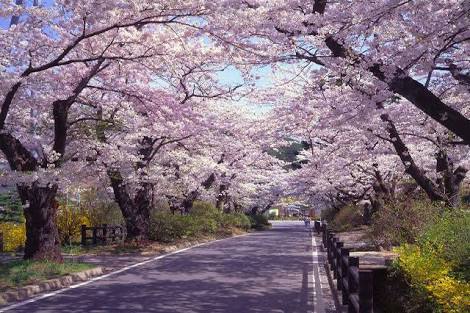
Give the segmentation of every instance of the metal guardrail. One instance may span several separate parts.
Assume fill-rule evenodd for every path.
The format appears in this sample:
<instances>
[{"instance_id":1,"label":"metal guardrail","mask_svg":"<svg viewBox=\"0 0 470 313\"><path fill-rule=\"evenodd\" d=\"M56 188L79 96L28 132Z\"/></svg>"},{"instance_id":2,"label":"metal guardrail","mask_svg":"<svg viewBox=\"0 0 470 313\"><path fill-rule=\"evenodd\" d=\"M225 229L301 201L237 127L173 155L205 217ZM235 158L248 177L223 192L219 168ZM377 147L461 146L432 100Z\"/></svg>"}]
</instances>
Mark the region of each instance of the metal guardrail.
<instances>
[{"instance_id":1,"label":"metal guardrail","mask_svg":"<svg viewBox=\"0 0 470 313\"><path fill-rule=\"evenodd\" d=\"M85 246L91 243L92 245L103 244L105 245L111 243L124 241L126 235L126 231L124 227L120 225L112 225L102 224L101 226L93 227L89 227L85 225L81 225L81 245ZM89 231L91 231L91 236L87 236Z\"/></svg>"},{"instance_id":2,"label":"metal guardrail","mask_svg":"<svg viewBox=\"0 0 470 313\"><path fill-rule=\"evenodd\" d=\"M359 257L351 257L349 248L344 247L344 242L339 241L339 238L328 228L326 224L319 221L314 221L314 229L318 234L322 233L322 243L327 252L327 259L333 274L333 278L337 281L337 289L342 293L342 304L348 306L348 313L374 313L374 277L381 277L386 269L386 267L359 267Z\"/></svg>"}]
</instances>

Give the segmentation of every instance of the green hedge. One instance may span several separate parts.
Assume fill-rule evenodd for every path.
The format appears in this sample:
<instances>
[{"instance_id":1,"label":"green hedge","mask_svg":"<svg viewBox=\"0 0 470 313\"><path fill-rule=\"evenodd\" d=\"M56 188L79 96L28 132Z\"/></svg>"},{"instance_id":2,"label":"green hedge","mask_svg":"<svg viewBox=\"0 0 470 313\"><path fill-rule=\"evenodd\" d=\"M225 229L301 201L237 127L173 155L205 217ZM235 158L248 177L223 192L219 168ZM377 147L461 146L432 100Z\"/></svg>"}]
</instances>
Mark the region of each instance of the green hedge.
<instances>
[{"instance_id":1,"label":"green hedge","mask_svg":"<svg viewBox=\"0 0 470 313\"><path fill-rule=\"evenodd\" d=\"M261 214L257 214L255 215L250 215L249 217L251 224L251 228L259 230L267 229L271 228L272 225L269 223L268 218L267 216Z\"/></svg>"},{"instance_id":2,"label":"green hedge","mask_svg":"<svg viewBox=\"0 0 470 313\"><path fill-rule=\"evenodd\" d=\"M238 213L230 214L223 213L218 210L213 205L203 202L196 202L190 215L173 215L167 212L157 212L152 215L151 224L151 232L150 236L152 240L164 242L170 242L179 239L190 237L195 237L213 234L220 232L231 232L233 228L237 228L245 230L249 229L251 225L250 221L246 215Z\"/></svg>"}]
</instances>

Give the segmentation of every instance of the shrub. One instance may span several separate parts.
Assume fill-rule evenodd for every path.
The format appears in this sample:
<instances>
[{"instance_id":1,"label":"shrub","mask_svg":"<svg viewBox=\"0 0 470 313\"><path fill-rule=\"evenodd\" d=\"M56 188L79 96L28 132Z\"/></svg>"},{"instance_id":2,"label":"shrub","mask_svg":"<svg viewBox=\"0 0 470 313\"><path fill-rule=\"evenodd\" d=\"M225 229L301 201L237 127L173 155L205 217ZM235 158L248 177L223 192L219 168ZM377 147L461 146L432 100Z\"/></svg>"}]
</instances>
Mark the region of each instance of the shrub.
<instances>
[{"instance_id":1,"label":"shrub","mask_svg":"<svg viewBox=\"0 0 470 313\"><path fill-rule=\"evenodd\" d=\"M388 203L379 211L372 216L372 221L370 231L370 237L375 244L387 248L404 243L414 243L422 232L431 224L437 220L442 210L441 207L429 201L421 201L408 201L400 203Z\"/></svg>"},{"instance_id":2,"label":"shrub","mask_svg":"<svg viewBox=\"0 0 470 313\"><path fill-rule=\"evenodd\" d=\"M21 223L24 222L24 219L22 206L18 196L15 192L8 192L4 193L0 193L0 221L5 222Z\"/></svg>"},{"instance_id":3,"label":"shrub","mask_svg":"<svg viewBox=\"0 0 470 313\"><path fill-rule=\"evenodd\" d=\"M182 238L185 234L185 226L183 220L184 216L170 214L162 212L157 212L152 215L151 223L150 236L152 240L163 242L170 242L176 239Z\"/></svg>"},{"instance_id":4,"label":"shrub","mask_svg":"<svg viewBox=\"0 0 470 313\"><path fill-rule=\"evenodd\" d=\"M124 224L124 220L121 212L116 202L109 199L106 199L106 195L101 194L96 190L91 189L81 193L82 200L80 206L80 208L86 211L89 218L90 226L98 226L104 224L115 225L119 225Z\"/></svg>"},{"instance_id":5,"label":"shrub","mask_svg":"<svg viewBox=\"0 0 470 313\"><path fill-rule=\"evenodd\" d=\"M80 234L81 224L90 225L90 220L88 214L85 210L76 208L69 206L63 205L58 208L56 218L56 224L58 229L59 235L60 240L62 244L75 242L80 241Z\"/></svg>"},{"instance_id":6,"label":"shrub","mask_svg":"<svg viewBox=\"0 0 470 313\"><path fill-rule=\"evenodd\" d=\"M363 224L362 209L358 206L352 204L346 206L342 208L335 214L333 219L329 225L336 231L348 231L357 227Z\"/></svg>"},{"instance_id":7,"label":"shrub","mask_svg":"<svg viewBox=\"0 0 470 313\"><path fill-rule=\"evenodd\" d=\"M215 206L208 202L202 201L195 201L191 210L190 214L196 216L202 216L212 218L216 218L220 216L222 214Z\"/></svg>"},{"instance_id":8,"label":"shrub","mask_svg":"<svg viewBox=\"0 0 470 313\"><path fill-rule=\"evenodd\" d=\"M240 229L247 230L251 228L251 222L250 220L245 214L241 213L234 213L230 214L222 214L220 220L220 224L222 228L227 229L235 227Z\"/></svg>"},{"instance_id":9,"label":"shrub","mask_svg":"<svg viewBox=\"0 0 470 313\"><path fill-rule=\"evenodd\" d=\"M326 221L329 223L331 223L333 220L335 216L338 212L338 210L332 207L330 207L322 210L320 215L321 219Z\"/></svg>"},{"instance_id":10,"label":"shrub","mask_svg":"<svg viewBox=\"0 0 470 313\"><path fill-rule=\"evenodd\" d=\"M170 242L179 239L189 237L197 237L203 235L208 235L220 232L231 232L232 228L249 229L251 225L249 219L243 214L236 213L234 214L227 214L212 210L209 206L205 205L200 207L189 215L174 215L167 212L156 211L152 214L151 221L151 230L150 239L163 242Z\"/></svg>"},{"instance_id":11,"label":"shrub","mask_svg":"<svg viewBox=\"0 0 470 313\"><path fill-rule=\"evenodd\" d=\"M0 230L3 234L3 248L5 252L13 252L18 250L24 246L26 239L26 231L24 223L0 223Z\"/></svg>"},{"instance_id":12,"label":"shrub","mask_svg":"<svg viewBox=\"0 0 470 313\"><path fill-rule=\"evenodd\" d=\"M415 296L413 301L417 302L416 295L424 299L420 302L426 302L433 307L433 312L457 313L470 312L470 283L457 279L451 275L452 268L452 264L429 250L421 248L417 245L404 244L400 247L395 249L399 256L396 266L404 275L412 289ZM405 305L405 307L410 307L410 305Z\"/></svg>"},{"instance_id":13,"label":"shrub","mask_svg":"<svg viewBox=\"0 0 470 313\"><path fill-rule=\"evenodd\" d=\"M250 215L249 218L251 222L251 228L261 230L270 228L272 226L269 222L268 219L268 217L262 214L258 214L254 215Z\"/></svg>"},{"instance_id":14,"label":"shrub","mask_svg":"<svg viewBox=\"0 0 470 313\"><path fill-rule=\"evenodd\" d=\"M435 224L430 225L418 239L418 243L424 249L430 252L452 264L453 272L461 278L470 281L470 212L461 211L446 212Z\"/></svg>"}]
</instances>

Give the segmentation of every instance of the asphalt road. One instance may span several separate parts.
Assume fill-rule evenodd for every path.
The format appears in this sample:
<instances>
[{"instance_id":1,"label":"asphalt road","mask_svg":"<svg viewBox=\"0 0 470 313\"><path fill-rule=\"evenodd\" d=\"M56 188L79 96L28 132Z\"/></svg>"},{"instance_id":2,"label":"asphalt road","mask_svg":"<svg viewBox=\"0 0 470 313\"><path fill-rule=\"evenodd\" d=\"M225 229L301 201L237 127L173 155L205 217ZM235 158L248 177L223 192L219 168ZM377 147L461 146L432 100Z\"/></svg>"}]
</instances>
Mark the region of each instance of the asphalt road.
<instances>
[{"instance_id":1,"label":"asphalt road","mask_svg":"<svg viewBox=\"0 0 470 313\"><path fill-rule=\"evenodd\" d=\"M148 263L74 289L70 289L58 294L13 308L7 312L68 312L72 313L99 312L169 312L232 312L236 313L257 312L306 312L325 313L320 288L318 267L312 254L312 238L301 222L277 222L271 231L258 232L197 247Z\"/></svg>"}]
</instances>

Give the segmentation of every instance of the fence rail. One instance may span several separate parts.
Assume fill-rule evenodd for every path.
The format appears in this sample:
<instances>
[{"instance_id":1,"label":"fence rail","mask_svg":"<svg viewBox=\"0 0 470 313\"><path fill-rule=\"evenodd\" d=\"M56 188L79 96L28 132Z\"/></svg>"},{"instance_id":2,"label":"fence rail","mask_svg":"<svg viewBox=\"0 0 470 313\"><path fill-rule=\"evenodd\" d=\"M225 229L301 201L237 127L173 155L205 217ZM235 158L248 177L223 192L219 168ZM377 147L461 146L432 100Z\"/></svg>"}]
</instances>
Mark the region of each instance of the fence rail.
<instances>
[{"instance_id":1,"label":"fence rail","mask_svg":"<svg viewBox=\"0 0 470 313\"><path fill-rule=\"evenodd\" d=\"M92 245L104 244L104 245L112 243L124 241L126 234L125 227L118 225L112 225L102 224L101 226L93 227L89 227L85 225L81 225L81 244L84 246L91 244ZM91 231L91 236L87 235Z\"/></svg>"},{"instance_id":2,"label":"fence rail","mask_svg":"<svg viewBox=\"0 0 470 313\"><path fill-rule=\"evenodd\" d=\"M350 249L345 247L343 242L328 228L326 224L319 221L314 221L314 229L318 234L322 233L322 240L323 246L326 250L327 254L327 259L334 278L337 282L336 286L342 295L342 304L348 306L348 313L374 313L374 277L381 278L386 270L386 266L370 267L359 267L359 258L350 256Z\"/></svg>"}]
</instances>

